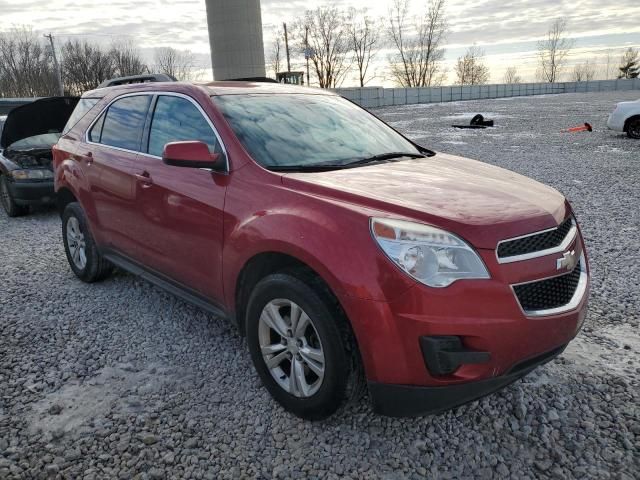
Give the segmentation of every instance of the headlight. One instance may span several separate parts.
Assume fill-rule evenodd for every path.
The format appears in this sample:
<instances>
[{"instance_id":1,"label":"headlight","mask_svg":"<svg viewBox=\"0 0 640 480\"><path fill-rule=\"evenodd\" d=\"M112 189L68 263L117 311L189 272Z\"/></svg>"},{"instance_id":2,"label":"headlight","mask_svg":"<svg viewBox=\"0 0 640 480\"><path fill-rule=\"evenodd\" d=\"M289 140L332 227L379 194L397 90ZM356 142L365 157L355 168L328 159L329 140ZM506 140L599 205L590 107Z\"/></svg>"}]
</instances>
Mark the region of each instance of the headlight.
<instances>
[{"instance_id":1,"label":"headlight","mask_svg":"<svg viewBox=\"0 0 640 480\"><path fill-rule=\"evenodd\" d=\"M20 180L36 180L53 179L53 172L47 169L25 169L23 170L15 170L11 172L11 176L15 179Z\"/></svg>"},{"instance_id":2,"label":"headlight","mask_svg":"<svg viewBox=\"0 0 640 480\"><path fill-rule=\"evenodd\" d=\"M476 252L464 241L455 235L443 230L422 224L399 220L372 218L371 223L372 234L377 242L388 257L407 273L417 280L430 287L445 287L459 279L488 279L490 276L483 262Z\"/></svg>"}]
</instances>

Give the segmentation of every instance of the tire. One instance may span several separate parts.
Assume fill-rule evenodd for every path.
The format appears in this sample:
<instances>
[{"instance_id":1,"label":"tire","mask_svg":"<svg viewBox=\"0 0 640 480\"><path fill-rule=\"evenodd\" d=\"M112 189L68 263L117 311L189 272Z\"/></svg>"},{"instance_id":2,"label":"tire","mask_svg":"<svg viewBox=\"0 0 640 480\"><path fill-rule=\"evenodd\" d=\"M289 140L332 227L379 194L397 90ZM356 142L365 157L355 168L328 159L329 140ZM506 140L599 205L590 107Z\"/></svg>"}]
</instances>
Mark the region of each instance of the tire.
<instances>
[{"instance_id":1,"label":"tire","mask_svg":"<svg viewBox=\"0 0 640 480\"><path fill-rule=\"evenodd\" d=\"M62 218L62 230L65 252L70 266L75 275L84 282L91 283L102 280L110 275L113 270L113 265L101 256L98 250L89 228L84 212L76 201L68 204L64 210Z\"/></svg>"},{"instance_id":2,"label":"tire","mask_svg":"<svg viewBox=\"0 0 640 480\"><path fill-rule=\"evenodd\" d=\"M10 217L16 217L24 215L28 213L29 209L27 206L21 206L16 204L10 191L8 185L8 181L4 175L0 175L0 201L6 213Z\"/></svg>"},{"instance_id":3,"label":"tire","mask_svg":"<svg viewBox=\"0 0 640 480\"><path fill-rule=\"evenodd\" d=\"M630 120L629 121L626 128L626 129L628 137L635 139L640 139L640 118L634 118Z\"/></svg>"},{"instance_id":4,"label":"tire","mask_svg":"<svg viewBox=\"0 0 640 480\"><path fill-rule=\"evenodd\" d=\"M248 304L246 320L247 341L254 365L264 385L273 397L286 410L301 418L309 420L319 420L329 417L343 405L361 397L366 386L360 358L355 341L347 320L337 302L320 279L303 271L271 274L258 283L252 292ZM298 325L300 332L294 332L290 314L297 306L300 310ZM282 324L274 320L278 315L288 329L283 342L278 330L284 329ZM269 353L263 356L263 348L267 344ZM322 366L322 378L317 374ZM273 362L267 367L267 361ZM299 373L292 376L292 371Z\"/></svg>"}]
</instances>

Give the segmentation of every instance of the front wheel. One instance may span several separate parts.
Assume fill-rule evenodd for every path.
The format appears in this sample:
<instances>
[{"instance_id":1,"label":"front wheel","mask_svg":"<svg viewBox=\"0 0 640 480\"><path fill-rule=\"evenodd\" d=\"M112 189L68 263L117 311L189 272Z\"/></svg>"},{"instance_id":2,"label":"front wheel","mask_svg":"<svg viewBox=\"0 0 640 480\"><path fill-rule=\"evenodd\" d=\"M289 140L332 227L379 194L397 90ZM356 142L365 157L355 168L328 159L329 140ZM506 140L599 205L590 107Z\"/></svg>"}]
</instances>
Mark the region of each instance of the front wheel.
<instances>
[{"instance_id":1,"label":"front wheel","mask_svg":"<svg viewBox=\"0 0 640 480\"><path fill-rule=\"evenodd\" d=\"M105 259L99 252L89 229L88 223L81 207L77 202L72 202L66 206L63 213L62 222L62 228L64 247L69 264L76 276L85 282L90 283L104 279L112 272L113 268L112 264Z\"/></svg>"},{"instance_id":2,"label":"front wheel","mask_svg":"<svg viewBox=\"0 0 640 480\"><path fill-rule=\"evenodd\" d=\"M363 379L354 340L343 315L331 297L313 277L281 273L271 275L260 281L253 291L249 302L246 323L247 340L253 362L263 383L272 396L287 410L300 417L310 420L318 420L330 416L346 401L362 390Z\"/></svg>"},{"instance_id":3,"label":"front wheel","mask_svg":"<svg viewBox=\"0 0 640 480\"><path fill-rule=\"evenodd\" d=\"M2 203L3 208L9 217L17 217L28 213L28 207L24 206L17 205L9 189L8 181L4 175L0 175L0 203Z\"/></svg>"},{"instance_id":4,"label":"front wheel","mask_svg":"<svg viewBox=\"0 0 640 480\"><path fill-rule=\"evenodd\" d=\"M640 118L637 118L630 121L627 127L627 134L630 138L639 139L640 139Z\"/></svg>"}]
</instances>

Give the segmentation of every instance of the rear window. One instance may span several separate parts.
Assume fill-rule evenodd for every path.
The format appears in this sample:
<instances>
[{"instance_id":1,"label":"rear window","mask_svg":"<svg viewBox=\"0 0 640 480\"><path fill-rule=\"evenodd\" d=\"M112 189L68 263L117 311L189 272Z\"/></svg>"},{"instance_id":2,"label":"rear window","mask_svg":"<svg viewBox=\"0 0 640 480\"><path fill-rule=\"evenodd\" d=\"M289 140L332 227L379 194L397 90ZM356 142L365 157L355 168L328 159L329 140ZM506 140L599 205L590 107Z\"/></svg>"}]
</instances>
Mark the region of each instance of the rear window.
<instances>
[{"instance_id":1,"label":"rear window","mask_svg":"<svg viewBox=\"0 0 640 480\"><path fill-rule=\"evenodd\" d=\"M73 112L69 118L62 132L63 136L64 135L69 132L97 103L101 99L97 98L81 98Z\"/></svg>"}]
</instances>

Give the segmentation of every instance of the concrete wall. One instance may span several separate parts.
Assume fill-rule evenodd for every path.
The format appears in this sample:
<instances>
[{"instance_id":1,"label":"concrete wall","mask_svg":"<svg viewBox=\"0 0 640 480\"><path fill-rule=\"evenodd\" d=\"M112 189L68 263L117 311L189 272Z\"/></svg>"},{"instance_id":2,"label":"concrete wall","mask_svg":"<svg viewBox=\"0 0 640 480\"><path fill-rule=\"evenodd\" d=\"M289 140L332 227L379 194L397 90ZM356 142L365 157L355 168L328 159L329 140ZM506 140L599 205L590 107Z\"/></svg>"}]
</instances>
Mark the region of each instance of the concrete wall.
<instances>
[{"instance_id":1,"label":"concrete wall","mask_svg":"<svg viewBox=\"0 0 640 480\"><path fill-rule=\"evenodd\" d=\"M223 80L266 76L260 0L206 0L206 5L213 74L214 80Z\"/></svg>"},{"instance_id":2,"label":"concrete wall","mask_svg":"<svg viewBox=\"0 0 640 480\"><path fill-rule=\"evenodd\" d=\"M456 86L417 88L385 88L379 87L347 88L335 89L336 92L366 108L372 108L397 105L431 103L524 96L564 93L627 90L640 90L640 78L635 79L594 81L590 82L529 83L508 85L508 84L471 86Z\"/></svg>"}]
</instances>

